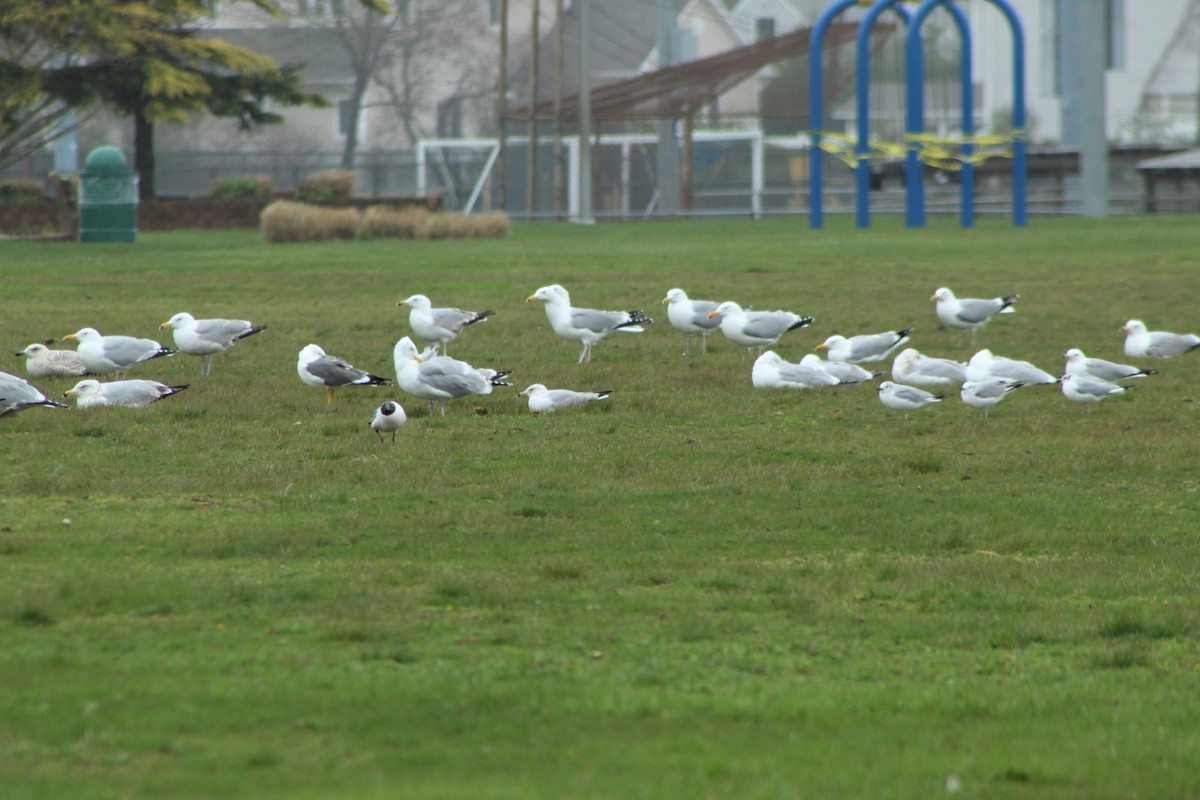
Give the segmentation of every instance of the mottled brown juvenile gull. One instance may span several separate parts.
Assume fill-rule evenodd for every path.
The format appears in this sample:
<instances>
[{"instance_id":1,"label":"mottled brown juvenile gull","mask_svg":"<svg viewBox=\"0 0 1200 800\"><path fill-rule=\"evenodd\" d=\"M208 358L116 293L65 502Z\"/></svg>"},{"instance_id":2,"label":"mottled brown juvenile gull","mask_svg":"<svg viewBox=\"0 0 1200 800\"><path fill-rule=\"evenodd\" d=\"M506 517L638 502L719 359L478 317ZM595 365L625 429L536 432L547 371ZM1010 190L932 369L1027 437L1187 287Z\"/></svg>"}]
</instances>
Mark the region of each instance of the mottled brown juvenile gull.
<instances>
[{"instance_id":1,"label":"mottled brown juvenile gull","mask_svg":"<svg viewBox=\"0 0 1200 800\"><path fill-rule=\"evenodd\" d=\"M172 396L187 389L188 385L169 386L159 382L150 380L125 380L102 383L93 379L87 379L79 382L65 392L65 396L75 398L77 408L84 408L111 406L119 406L140 408L162 399Z\"/></svg>"},{"instance_id":2,"label":"mottled brown juvenile gull","mask_svg":"<svg viewBox=\"0 0 1200 800\"><path fill-rule=\"evenodd\" d=\"M1200 348L1200 337L1193 334L1178 334L1165 331L1149 331L1141 320L1129 320L1122 329L1127 334L1124 344L1124 352L1126 356L1134 358L1150 357L1165 358L1177 356Z\"/></svg>"},{"instance_id":3,"label":"mottled brown juvenile gull","mask_svg":"<svg viewBox=\"0 0 1200 800\"><path fill-rule=\"evenodd\" d=\"M322 348L315 344L309 344L300 351L297 364L297 371L302 382L309 386L327 389L327 405L332 405L335 390L347 386L361 385L380 386L392 385L390 380L376 376L357 368L340 358L326 354Z\"/></svg>"},{"instance_id":4,"label":"mottled brown juvenile gull","mask_svg":"<svg viewBox=\"0 0 1200 800\"><path fill-rule=\"evenodd\" d=\"M720 320L710 317L709 313L717 308L719 304L713 301L693 300L680 288L672 288L661 302L667 305L668 319L673 327L687 335L687 342L685 348L685 355L690 354L690 342L694 335L699 334L702 338L702 352L706 353L707 337L720 327Z\"/></svg>"},{"instance_id":5,"label":"mottled brown juvenile gull","mask_svg":"<svg viewBox=\"0 0 1200 800\"><path fill-rule=\"evenodd\" d=\"M606 311L573 307L568 292L559 284L541 287L525 301L540 300L544 302L547 317L554 331L565 339L582 342L582 350L578 363L590 363L591 351L594 345L614 332L641 333L645 329L640 325L652 323L652 319L646 318L641 310L625 311Z\"/></svg>"},{"instance_id":6,"label":"mottled brown juvenile gull","mask_svg":"<svg viewBox=\"0 0 1200 800\"><path fill-rule=\"evenodd\" d=\"M490 310L476 312L447 307L434 308L429 297L418 293L397 304L410 306L409 322L416 336L427 341L440 342L443 355L448 355L447 345L469 326L484 321L495 312Z\"/></svg>"},{"instance_id":7,"label":"mottled brown juvenile gull","mask_svg":"<svg viewBox=\"0 0 1200 800\"><path fill-rule=\"evenodd\" d=\"M215 318L197 320L190 313L180 312L159 326L163 329L172 328L175 345L179 351L191 355L199 356L201 360L201 375L211 374L214 355L229 350L240 340L266 329L267 325L255 325L248 320Z\"/></svg>"},{"instance_id":8,"label":"mottled brown juvenile gull","mask_svg":"<svg viewBox=\"0 0 1200 800\"><path fill-rule=\"evenodd\" d=\"M69 350L53 350L41 343L35 343L27 346L24 350L17 352L16 356L26 358L26 369L29 375L35 377L62 377L67 376L78 377L88 373L77 352Z\"/></svg>"},{"instance_id":9,"label":"mottled brown juvenile gull","mask_svg":"<svg viewBox=\"0 0 1200 800\"><path fill-rule=\"evenodd\" d=\"M99 375L122 374L136 364L159 357L173 355L176 351L163 346L155 340L119 335L107 336L101 335L95 328L83 328L75 333L65 336L65 340L78 342L77 352L82 362L90 373Z\"/></svg>"}]
</instances>

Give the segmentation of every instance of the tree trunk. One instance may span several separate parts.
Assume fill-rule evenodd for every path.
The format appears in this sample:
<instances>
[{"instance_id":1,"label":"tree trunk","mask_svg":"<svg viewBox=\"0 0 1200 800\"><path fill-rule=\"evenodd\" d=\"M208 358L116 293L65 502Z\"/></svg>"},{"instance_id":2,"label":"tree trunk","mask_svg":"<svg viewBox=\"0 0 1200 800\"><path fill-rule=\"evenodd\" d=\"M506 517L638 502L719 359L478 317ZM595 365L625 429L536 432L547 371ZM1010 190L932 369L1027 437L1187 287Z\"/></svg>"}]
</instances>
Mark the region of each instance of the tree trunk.
<instances>
[{"instance_id":1,"label":"tree trunk","mask_svg":"<svg viewBox=\"0 0 1200 800\"><path fill-rule=\"evenodd\" d=\"M153 124L145 117L143 109L139 108L134 113L135 126L134 137L134 169L139 175L139 200L144 201L156 199L155 176L154 133Z\"/></svg>"}]
</instances>

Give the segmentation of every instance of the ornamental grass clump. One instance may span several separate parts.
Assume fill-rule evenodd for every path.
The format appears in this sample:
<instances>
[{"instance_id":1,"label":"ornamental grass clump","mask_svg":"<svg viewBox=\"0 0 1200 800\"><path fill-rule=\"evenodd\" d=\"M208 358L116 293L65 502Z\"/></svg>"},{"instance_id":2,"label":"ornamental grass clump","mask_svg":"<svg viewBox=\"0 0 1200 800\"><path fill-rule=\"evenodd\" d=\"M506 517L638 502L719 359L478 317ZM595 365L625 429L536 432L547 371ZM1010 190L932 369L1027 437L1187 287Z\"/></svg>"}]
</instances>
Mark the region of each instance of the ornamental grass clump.
<instances>
[{"instance_id":1,"label":"ornamental grass clump","mask_svg":"<svg viewBox=\"0 0 1200 800\"><path fill-rule=\"evenodd\" d=\"M328 208L289 201L276 201L264 209L260 217L260 226L265 242L270 243L301 242L356 238L362 215L358 210L351 208Z\"/></svg>"},{"instance_id":2,"label":"ornamental grass clump","mask_svg":"<svg viewBox=\"0 0 1200 800\"><path fill-rule=\"evenodd\" d=\"M354 173L346 170L327 170L310 176L301 182L297 191L298 199L304 202L326 204L345 203L350 199L354 186Z\"/></svg>"},{"instance_id":3,"label":"ornamental grass clump","mask_svg":"<svg viewBox=\"0 0 1200 800\"><path fill-rule=\"evenodd\" d=\"M400 208L384 205L376 205L368 208L363 216L359 232L360 239L394 238L416 239L418 230L431 213L428 209L420 206L408 206Z\"/></svg>"}]
</instances>

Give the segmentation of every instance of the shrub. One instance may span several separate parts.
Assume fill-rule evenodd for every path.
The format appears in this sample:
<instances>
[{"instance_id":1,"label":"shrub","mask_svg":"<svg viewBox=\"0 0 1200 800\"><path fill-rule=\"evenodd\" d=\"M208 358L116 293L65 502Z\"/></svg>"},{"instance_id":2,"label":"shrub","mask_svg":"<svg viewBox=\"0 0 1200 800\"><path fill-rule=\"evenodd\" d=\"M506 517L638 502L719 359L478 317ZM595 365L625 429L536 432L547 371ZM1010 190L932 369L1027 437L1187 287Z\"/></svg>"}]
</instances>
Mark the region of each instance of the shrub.
<instances>
[{"instance_id":1,"label":"shrub","mask_svg":"<svg viewBox=\"0 0 1200 800\"><path fill-rule=\"evenodd\" d=\"M509 219L504 212L494 212L489 214L473 217L475 228L475 234L477 238L506 238L509 232Z\"/></svg>"},{"instance_id":2,"label":"shrub","mask_svg":"<svg viewBox=\"0 0 1200 800\"><path fill-rule=\"evenodd\" d=\"M389 237L402 238L416 238L418 230L425 219L431 215L427 208L420 206L409 206L398 209L390 206L379 205L368 208L364 214L359 234L362 239L372 239Z\"/></svg>"},{"instance_id":3,"label":"shrub","mask_svg":"<svg viewBox=\"0 0 1200 800\"><path fill-rule=\"evenodd\" d=\"M250 178L235 178L214 180L211 184L207 196L215 198L262 198L269 197L274 189L270 177L261 176Z\"/></svg>"},{"instance_id":4,"label":"shrub","mask_svg":"<svg viewBox=\"0 0 1200 800\"><path fill-rule=\"evenodd\" d=\"M24 204L41 203L45 198L44 186L40 181L29 178L17 178L0 182L0 203Z\"/></svg>"},{"instance_id":5,"label":"shrub","mask_svg":"<svg viewBox=\"0 0 1200 800\"><path fill-rule=\"evenodd\" d=\"M301 201L315 203L334 203L347 201L350 197L354 184L354 175L351 171L337 170L329 170L312 175L301 182L298 188L298 197Z\"/></svg>"},{"instance_id":6,"label":"shrub","mask_svg":"<svg viewBox=\"0 0 1200 800\"><path fill-rule=\"evenodd\" d=\"M328 208L288 201L276 201L264 209L260 217L260 228L267 243L318 241L334 239L354 239L360 226L361 215L358 210L351 208Z\"/></svg>"}]
</instances>

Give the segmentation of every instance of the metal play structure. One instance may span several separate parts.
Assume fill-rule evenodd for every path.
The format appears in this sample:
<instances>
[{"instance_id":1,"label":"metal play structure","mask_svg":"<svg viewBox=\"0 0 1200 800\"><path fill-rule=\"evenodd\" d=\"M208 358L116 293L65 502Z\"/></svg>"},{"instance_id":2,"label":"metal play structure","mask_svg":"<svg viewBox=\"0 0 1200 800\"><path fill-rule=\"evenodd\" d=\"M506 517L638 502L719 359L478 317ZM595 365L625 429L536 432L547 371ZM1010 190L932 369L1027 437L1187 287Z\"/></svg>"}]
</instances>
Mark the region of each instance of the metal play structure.
<instances>
[{"instance_id":1,"label":"metal play structure","mask_svg":"<svg viewBox=\"0 0 1200 800\"><path fill-rule=\"evenodd\" d=\"M871 158L869 92L870 34L878 18L890 9L906 24L905 57L906 113L905 170L906 198L906 225L919 228L925 224L924 162L936 149L924 130L924 58L921 28L931 11L944 5L957 27L961 42L960 75L962 116L960 150L955 158L961 163L960 225L967 228L974 224L974 164L978 156L972 115L973 109L971 32L966 16L952 0L925 0L911 13L896 0L836 0L819 18L810 35L809 123L813 130L810 154L810 228L823 228L822 128L824 117L822 89L822 44L826 30L843 11L854 5L870 5L859 25L856 43L856 135L854 151L856 227L869 227L869 195L871 179ZM1013 52L1012 156L1013 226L1024 227L1027 221L1024 68L1024 35L1018 16L1007 0L985 0L998 8L1010 26Z\"/></svg>"}]
</instances>

